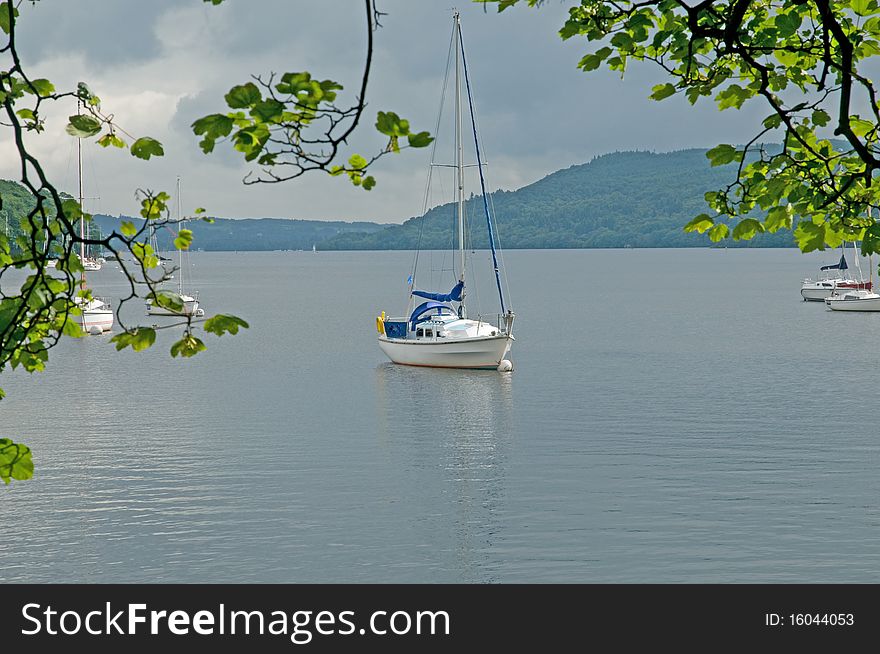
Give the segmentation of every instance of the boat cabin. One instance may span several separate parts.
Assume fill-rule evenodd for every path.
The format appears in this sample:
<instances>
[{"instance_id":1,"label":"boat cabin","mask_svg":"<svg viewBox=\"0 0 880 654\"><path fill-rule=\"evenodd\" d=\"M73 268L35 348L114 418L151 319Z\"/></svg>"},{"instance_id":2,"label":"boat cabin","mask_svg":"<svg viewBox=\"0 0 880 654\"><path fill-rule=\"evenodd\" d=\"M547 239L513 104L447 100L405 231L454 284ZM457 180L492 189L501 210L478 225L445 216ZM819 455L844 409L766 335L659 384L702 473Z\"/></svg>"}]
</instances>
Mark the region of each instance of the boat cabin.
<instances>
[{"instance_id":1,"label":"boat cabin","mask_svg":"<svg viewBox=\"0 0 880 654\"><path fill-rule=\"evenodd\" d=\"M448 323L459 320L457 312L450 306L442 302L430 301L421 304L413 311L409 319L408 338L426 339L446 338L449 334L446 327Z\"/></svg>"}]
</instances>

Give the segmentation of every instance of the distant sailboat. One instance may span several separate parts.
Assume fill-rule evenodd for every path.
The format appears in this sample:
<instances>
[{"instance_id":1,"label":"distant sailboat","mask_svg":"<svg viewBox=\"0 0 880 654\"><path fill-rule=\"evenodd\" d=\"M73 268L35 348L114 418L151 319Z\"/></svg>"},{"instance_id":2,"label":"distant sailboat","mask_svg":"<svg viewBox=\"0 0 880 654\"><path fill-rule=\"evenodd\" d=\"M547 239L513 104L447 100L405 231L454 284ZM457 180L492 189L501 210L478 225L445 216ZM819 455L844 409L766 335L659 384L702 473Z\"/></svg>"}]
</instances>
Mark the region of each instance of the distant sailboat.
<instances>
[{"instance_id":1,"label":"distant sailboat","mask_svg":"<svg viewBox=\"0 0 880 654\"><path fill-rule=\"evenodd\" d=\"M178 310L163 306L150 299L146 301L147 315L172 316L203 316L205 312L200 306L197 291L186 291L185 286L185 281L189 266L189 253L182 249L178 251L179 256L178 261L179 265L177 273L177 293L182 304L182 308ZM177 223L179 228L185 227L185 222L182 218L181 207L180 178L177 177Z\"/></svg>"},{"instance_id":2,"label":"distant sailboat","mask_svg":"<svg viewBox=\"0 0 880 654\"><path fill-rule=\"evenodd\" d=\"M847 276L848 265L843 246L841 248L840 260L835 264L820 266L820 276L815 280L808 278L802 282L801 295L805 301L824 301L833 294L841 294L852 290L870 291L872 287L872 281L864 281L859 262L859 254L854 241L853 246L855 262L860 274L859 280Z\"/></svg>"},{"instance_id":3,"label":"distant sailboat","mask_svg":"<svg viewBox=\"0 0 880 654\"><path fill-rule=\"evenodd\" d=\"M114 322L114 315L111 304L106 298L96 297L85 299L77 296L74 301L81 311L81 315L76 317L84 332L95 336L112 329ZM85 236L85 221L82 164L82 139L77 137L78 183L79 203L84 215L79 219L80 239L80 257L84 270L81 274L80 284L83 290L87 290L85 271L101 270L101 263L86 256L85 244L83 240ZM77 111L79 115L80 107L78 103Z\"/></svg>"}]
</instances>

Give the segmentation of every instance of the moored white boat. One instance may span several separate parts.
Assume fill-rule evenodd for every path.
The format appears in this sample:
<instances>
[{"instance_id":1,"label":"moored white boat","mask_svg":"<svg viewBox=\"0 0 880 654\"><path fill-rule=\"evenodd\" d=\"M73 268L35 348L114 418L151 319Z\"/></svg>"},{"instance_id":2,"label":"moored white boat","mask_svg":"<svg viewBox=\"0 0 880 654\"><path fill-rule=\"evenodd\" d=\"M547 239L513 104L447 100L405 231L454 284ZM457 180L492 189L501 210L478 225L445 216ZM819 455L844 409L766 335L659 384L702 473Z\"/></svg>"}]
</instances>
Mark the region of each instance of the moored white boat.
<instances>
[{"instance_id":1,"label":"moored white boat","mask_svg":"<svg viewBox=\"0 0 880 654\"><path fill-rule=\"evenodd\" d=\"M107 298L92 297L87 300L76 296L74 301L81 311L80 316L72 316L81 326L85 333L95 335L111 331L114 323L114 313L110 302ZM93 271L100 270L102 260L94 259L86 256L84 239L85 235L85 219L80 217L79 224L81 241L79 254L84 270L81 274L80 284L83 290L87 289L85 271ZM82 138L77 138L78 179L79 201L80 207L84 207L84 201L82 167Z\"/></svg>"},{"instance_id":2,"label":"moored white boat","mask_svg":"<svg viewBox=\"0 0 880 654\"><path fill-rule=\"evenodd\" d=\"M880 294L874 293L867 290L854 290L839 294L834 294L825 299L826 306L832 310L839 311L858 311L869 312L880 311Z\"/></svg>"},{"instance_id":3,"label":"moored white boat","mask_svg":"<svg viewBox=\"0 0 880 654\"><path fill-rule=\"evenodd\" d=\"M514 340L510 330L512 326L512 315L507 329L501 329L487 321L460 318L450 306L437 302L426 302L415 309L409 318L380 318L382 332L379 338L379 347L395 363L418 366L485 369L496 369L505 358Z\"/></svg>"},{"instance_id":4,"label":"moored white boat","mask_svg":"<svg viewBox=\"0 0 880 654\"><path fill-rule=\"evenodd\" d=\"M843 271L848 269L845 254L842 250L840 259L837 264L820 267L820 278L816 279L807 278L802 282L801 295L805 301L822 301L834 294L842 294L851 290L863 290L868 291L872 290L872 281L866 281L862 279L857 280L846 276ZM858 257L858 251L855 252L855 262L861 274L861 269ZM827 272L833 270L837 273Z\"/></svg>"},{"instance_id":5,"label":"moored white boat","mask_svg":"<svg viewBox=\"0 0 880 654\"><path fill-rule=\"evenodd\" d=\"M392 362L405 365L455 368L512 370L512 364L506 357L514 340L512 333L514 313L506 307L493 225L494 217L490 210L468 76L468 72L462 40L459 13L455 12L451 47L455 53L455 166L457 197L458 274L456 284L448 294L414 289L418 256L408 281L410 292L405 316L398 318L386 318L384 312L377 318L378 344ZM468 266L465 232L464 169L462 134L462 85L466 88L476 161L488 229L488 237L501 311L493 323L480 314L474 319L468 317L465 302L465 272ZM415 307L416 298L427 300ZM432 154L431 167L436 165Z\"/></svg>"},{"instance_id":6,"label":"moored white boat","mask_svg":"<svg viewBox=\"0 0 880 654\"><path fill-rule=\"evenodd\" d=\"M818 280L805 279L802 285L801 294L805 301L822 301L834 294L842 294L848 291L857 290L871 291L873 283L844 278L830 278Z\"/></svg>"},{"instance_id":7,"label":"moored white boat","mask_svg":"<svg viewBox=\"0 0 880 654\"><path fill-rule=\"evenodd\" d=\"M84 332L93 335L98 335L106 331L111 331L114 323L114 314L109 301L104 298L93 297L87 301L77 297L75 301L81 311L81 315L74 318L81 326Z\"/></svg>"},{"instance_id":8,"label":"moored white boat","mask_svg":"<svg viewBox=\"0 0 880 654\"><path fill-rule=\"evenodd\" d=\"M179 250L179 264L177 274L177 299L183 306L179 308L164 306L152 299L147 299L145 303L147 314L155 316L203 316L205 312L200 306L198 292L194 290L191 295L185 291L185 278L190 265L188 255L183 250ZM177 177L177 212L178 226L183 229L186 225L181 216L181 207L180 178ZM151 242L154 252L158 253L158 241L153 230L151 234ZM166 279L173 278L173 275L166 273Z\"/></svg>"},{"instance_id":9,"label":"moored white boat","mask_svg":"<svg viewBox=\"0 0 880 654\"><path fill-rule=\"evenodd\" d=\"M164 307L150 299L146 300L147 315L172 316L191 315L200 316L204 315L204 310L199 306L199 302L197 298L181 293L178 298L183 304L182 309L175 311L169 308Z\"/></svg>"},{"instance_id":10,"label":"moored white boat","mask_svg":"<svg viewBox=\"0 0 880 654\"><path fill-rule=\"evenodd\" d=\"M101 270L103 262L97 259L89 257L82 258L82 264L85 271L97 271Z\"/></svg>"}]
</instances>

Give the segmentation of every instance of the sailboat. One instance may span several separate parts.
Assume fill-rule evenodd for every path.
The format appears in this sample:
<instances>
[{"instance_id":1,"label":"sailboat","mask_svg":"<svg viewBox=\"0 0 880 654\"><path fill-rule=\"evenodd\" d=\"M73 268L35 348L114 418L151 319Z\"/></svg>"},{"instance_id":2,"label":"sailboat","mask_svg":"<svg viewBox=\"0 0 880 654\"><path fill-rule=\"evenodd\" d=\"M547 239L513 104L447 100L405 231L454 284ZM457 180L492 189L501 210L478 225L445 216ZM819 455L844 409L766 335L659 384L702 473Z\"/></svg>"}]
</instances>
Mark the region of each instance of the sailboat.
<instances>
[{"instance_id":1,"label":"sailboat","mask_svg":"<svg viewBox=\"0 0 880 654\"><path fill-rule=\"evenodd\" d=\"M869 264L870 278L867 287L849 290L836 290L824 299L826 306L833 311L880 312L880 294L871 291L873 284L873 266L872 257L869 257Z\"/></svg>"},{"instance_id":2,"label":"sailboat","mask_svg":"<svg viewBox=\"0 0 880 654\"><path fill-rule=\"evenodd\" d=\"M110 301L102 297L93 297L86 299L76 296L74 301L81 311L81 315L76 317L84 332L94 335L98 335L113 328L114 316ZM84 269L81 275L80 283L83 290L87 290L85 271L101 270L101 263L86 256L85 244L83 240L85 236L85 222L82 164L82 139L78 137L77 142L78 176L78 199L80 206L83 210L83 217L79 219L80 239L80 259ZM80 108L78 103L78 114Z\"/></svg>"},{"instance_id":3,"label":"sailboat","mask_svg":"<svg viewBox=\"0 0 880 654\"><path fill-rule=\"evenodd\" d=\"M199 305L198 292L193 292L192 296L185 291L185 276L189 265L188 254L180 248L179 255L177 277L178 284L177 293L183 306L178 310L164 307L150 299L146 301L147 315L174 316L203 316L205 312ZM184 227L185 223L181 218L180 177L177 177L177 223L180 228ZM158 252L158 245L154 245L154 251Z\"/></svg>"},{"instance_id":4,"label":"sailboat","mask_svg":"<svg viewBox=\"0 0 880 654\"><path fill-rule=\"evenodd\" d=\"M514 340L512 329L515 314L506 307L502 286L493 226L493 217L490 211L463 42L459 12L453 14L452 48L455 53L454 87L455 91L455 160L458 251L458 275L456 283L448 293L415 290L417 258L408 280L409 296L405 316L387 319L384 311L377 318L378 344L392 362L405 365L454 368L512 370L512 364L506 357ZM464 174L462 108L462 82L467 96L471 129L474 139L474 148L479 176L495 278L501 310L494 323L479 314L476 319L469 318L465 304L467 257L465 234ZM431 165L436 154L436 141Z\"/></svg>"},{"instance_id":5,"label":"sailboat","mask_svg":"<svg viewBox=\"0 0 880 654\"><path fill-rule=\"evenodd\" d=\"M820 276L815 280L807 278L802 282L801 295L805 301L823 301L833 294L842 294L849 291L859 290L869 292L872 288L872 282L864 280L859 262L859 254L853 241L854 259L861 278L857 280L847 276L848 265L843 246L841 249L841 257L837 263L820 267Z\"/></svg>"}]
</instances>

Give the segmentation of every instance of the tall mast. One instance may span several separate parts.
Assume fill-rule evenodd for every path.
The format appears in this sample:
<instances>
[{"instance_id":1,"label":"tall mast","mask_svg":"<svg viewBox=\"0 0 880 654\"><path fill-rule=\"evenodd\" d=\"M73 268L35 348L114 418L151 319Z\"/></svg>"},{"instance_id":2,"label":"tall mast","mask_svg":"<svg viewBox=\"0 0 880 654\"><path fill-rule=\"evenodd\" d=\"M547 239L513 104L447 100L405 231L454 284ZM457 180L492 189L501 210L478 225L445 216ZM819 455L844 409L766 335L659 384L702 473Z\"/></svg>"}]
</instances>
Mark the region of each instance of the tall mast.
<instances>
[{"instance_id":1,"label":"tall mast","mask_svg":"<svg viewBox=\"0 0 880 654\"><path fill-rule=\"evenodd\" d=\"M81 212L80 223L80 258L83 265L85 261L84 224L85 220L83 184L82 165L82 139L78 136L77 141L78 165L78 199ZM77 106L77 115L80 115L81 104L79 100ZM84 283L85 279L84 271L80 274Z\"/></svg>"},{"instance_id":2,"label":"tall mast","mask_svg":"<svg viewBox=\"0 0 880 654\"><path fill-rule=\"evenodd\" d=\"M183 250L180 248L179 253L178 289L178 294L183 295ZM180 178L178 175L177 180L177 209L178 229L182 229L181 216L181 208L180 185Z\"/></svg>"},{"instance_id":3,"label":"tall mast","mask_svg":"<svg viewBox=\"0 0 880 654\"><path fill-rule=\"evenodd\" d=\"M466 263L465 254L464 223L464 191L462 126L460 69L461 31L459 14L456 10L454 14L455 28L455 121L457 188L457 209L460 262L460 280L464 280Z\"/></svg>"},{"instance_id":4,"label":"tall mast","mask_svg":"<svg viewBox=\"0 0 880 654\"><path fill-rule=\"evenodd\" d=\"M474 144L481 191L487 223L488 234L496 282L502 313L506 313L504 298L495 244L495 238L492 223L492 218L489 206L488 195L483 169L483 165L479 139L477 133L476 120L472 95L470 86L467 62L464 51L463 41L461 37L460 22L458 26L459 48L460 49L472 128L474 140Z\"/></svg>"}]
</instances>

